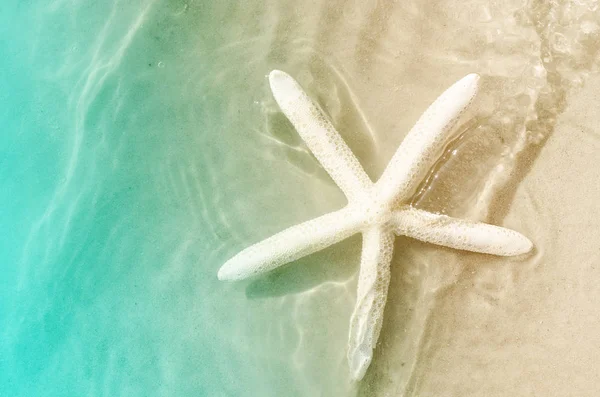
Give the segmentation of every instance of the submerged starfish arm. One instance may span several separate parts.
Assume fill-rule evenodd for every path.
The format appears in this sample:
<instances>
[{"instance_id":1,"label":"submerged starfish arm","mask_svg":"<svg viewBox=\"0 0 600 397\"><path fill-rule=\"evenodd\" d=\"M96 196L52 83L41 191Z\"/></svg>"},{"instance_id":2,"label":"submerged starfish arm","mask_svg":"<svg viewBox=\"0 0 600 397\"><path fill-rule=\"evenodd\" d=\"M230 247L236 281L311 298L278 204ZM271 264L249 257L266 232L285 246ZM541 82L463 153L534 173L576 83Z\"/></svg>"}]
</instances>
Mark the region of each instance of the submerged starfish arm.
<instances>
[{"instance_id":1,"label":"submerged starfish arm","mask_svg":"<svg viewBox=\"0 0 600 397\"><path fill-rule=\"evenodd\" d=\"M406 136L393 156L377 183L380 196L384 201L403 201L411 195L440 153L453 127L461 115L468 107L477 93L479 84L479 74L469 74L451 86L433 102Z\"/></svg>"},{"instance_id":2,"label":"submerged starfish arm","mask_svg":"<svg viewBox=\"0 0 600 397\"><path fill-rule=\"evenodd\" d=\"M274 97L283 112L294 126L308 147L335 182L345 194L350 202L358 196L364 196L368 189L372 186L372 182L353 153L325 115L309 97L292 77L282 71L274 70L269 75L270 86Z\"/></svg>"},{"instance_id":3,"label":"submerged starfish arm","mask_svg":"<svg viewBox=\"0 0 600 397\"><path fill-rule=\"evenodd\" d=\"M258 275L286 264L300 258L326 248L359 232L364 225L364 216L352 208L346 207L340 210L333 212L291 227L245 249L230 259L219 269L218 276L219 280L239 280Z\"/></svg>"},{"instance_id":4,"label":"submerged starfish arm","mask_svg":"<svg viewBox=\"0 0 600 397\"><path fill-rule=\"evenodd\" d=\"M411 209L394 212L392 221L395 227L395 234L403 235L434 244L462 250L504 256L512 256L529 252L533 246L531 241L526 237L515 231L497 226L479 222L473 222L411 208Z\"/></svg>"},{"instance_id":5,"label":"submerged starfish arm","mask_svg":"<svg viewBox=\"0 0 600 397\"><path fill-rule=\"evenodd\" d=\"M363 377L372 359L373 351L381 330L384 308L386 301L390 277L390 265L393 252L394 234L379 227L376 227L363 232L363 244L358 283L357 299L350 323L348 347L348 361L353 379L358 380Z\"/></svg>"}]
</instances>

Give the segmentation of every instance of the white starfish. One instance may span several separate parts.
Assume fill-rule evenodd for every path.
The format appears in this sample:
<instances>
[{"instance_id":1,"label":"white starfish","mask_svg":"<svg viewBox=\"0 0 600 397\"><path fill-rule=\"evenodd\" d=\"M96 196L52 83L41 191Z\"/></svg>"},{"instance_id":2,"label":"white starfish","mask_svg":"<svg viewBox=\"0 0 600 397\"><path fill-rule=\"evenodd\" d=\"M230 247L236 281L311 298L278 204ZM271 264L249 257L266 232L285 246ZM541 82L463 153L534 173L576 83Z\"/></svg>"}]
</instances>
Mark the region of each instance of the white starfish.
<instances>
[{"instance_id":1,"label":"white starfish","mask_svg":"<svg viewBox=\"0 0 600 397\"><path fill-rule=\"evenodd\" d=\"M479 78L478 74L469 74L446 90L425 112L403 141L378 181L373 183L363 169L357 159L326 117L310 99L295 80L284 72L275 70L269 76L272 92L278 104L318 160L347 197L349 203L342 209L292 227L247 248L226 262L217 273L220 280L238 280L266 272L332 245L359 232L363 233L363 245L358 284L357 300L350 324L348 348L348 357L351 374L356 381L362 378L371 361L374 348L379 336L390 276L390 266L393 250L394 235L403 235L427 242L457 249L504 256L526 253L533 247L530 240L515 231L492 225L453 218L416 209L406 203L431 166L460 115L469 105L477 92Z\"/></svg>"}]
</instances>

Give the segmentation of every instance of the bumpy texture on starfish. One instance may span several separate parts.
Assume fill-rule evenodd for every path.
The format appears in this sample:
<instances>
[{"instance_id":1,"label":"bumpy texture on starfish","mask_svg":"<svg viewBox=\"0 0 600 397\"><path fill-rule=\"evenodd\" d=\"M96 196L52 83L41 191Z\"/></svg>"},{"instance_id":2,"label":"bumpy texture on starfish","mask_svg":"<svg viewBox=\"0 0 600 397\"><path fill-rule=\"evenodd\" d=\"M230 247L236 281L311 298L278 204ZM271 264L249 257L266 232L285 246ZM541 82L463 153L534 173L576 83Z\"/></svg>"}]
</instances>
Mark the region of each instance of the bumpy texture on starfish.
<instances>
[{"instance_id":1,"label":"bumpy texture on starfish","mask_svg":"<svg viewBox=\"0 0 600 397\"><path fill-rule=\"evenodd\" d=\"M296 81L284 72L275 70L269 76L271 88L276 101L318 160L347 197L349 203L342 209L289 228L244 250L225 263L217 273L220 280L237 280L261 274L320 250L360 232L364 237L358 284L357 301L351 318L348 347L348 357L351 374L356 381L362 378L371 361L374 348L379 336L390 277L390 266L393 250L394 235L403 235L427 242L457 249L504 256L516 255L528 252L533 244L520 233L493 225L458 219L417 209L406 204L431 166L459 117L472 101L477 92L479 76L475 74L468 75L451 86L428 108L405 138L378 181L373 183L349 148L320 109L314 104Z\"/></svg>"}]
</instances>

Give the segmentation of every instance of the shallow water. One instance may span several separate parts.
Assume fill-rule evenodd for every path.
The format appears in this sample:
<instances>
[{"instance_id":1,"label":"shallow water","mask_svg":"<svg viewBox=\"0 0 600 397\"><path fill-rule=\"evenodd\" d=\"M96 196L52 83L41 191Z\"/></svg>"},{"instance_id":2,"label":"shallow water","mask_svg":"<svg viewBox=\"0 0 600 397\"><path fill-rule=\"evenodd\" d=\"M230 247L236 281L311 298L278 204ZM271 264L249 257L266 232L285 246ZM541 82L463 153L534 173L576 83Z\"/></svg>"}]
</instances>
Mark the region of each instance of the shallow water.
<instances>
[{"instance_id":1,"label":"shallow water","mask_svg":"<svg viewBox=\"0 0 600 397\"><path fill-rule=\"evenodd\" d=\"M574 97L598 71L600 24L598 1L535 2L424 2L267 1L241 6L236 2L168 1L152 0L88 2L66 0L50 2L4 2L0 13L0 64L0 222L6 234L0 243L0 395L153 395L250 396L439 395L439 390L452 390L453 396L484 389L499 396L505 388L483 378L463 378L447 369L445 356L466 350L475 337L460 326L458 307L475 307L479 316L490 318L518 303L509 293L538 273L545 254L562 234L550 232L536 214L548 212L547 219L557 216L548 203L534 207L536 183L526 181L544 147ZM496 259L437 248L398 238L391 287L380 345L365 380L358 385L350 383L345 354L348 321L354 302L360 238L354 238L256 280L229 284L216 281L219 265L242 248L285 227L340 207L345 199L305 147L270 95L265 75L276 67L293 75L328 114L372 178L376 179L416 118L448 85L471 71L483 75L482 93L412 203L418 207L501 224L531 235L538 251L526 260ZM481 347L477 358L464 352L457 365L468 369L488 351ZM599 148L598 134L586 126L581 134L591 148ZM466 292L469 285L488 302L486 307ZM581 124L586 116L574 112L570 126ZM600 226L593 217L586 226L590 231ZM597 259L579 258L584 268Z\"/></svg>"}]
</instances>

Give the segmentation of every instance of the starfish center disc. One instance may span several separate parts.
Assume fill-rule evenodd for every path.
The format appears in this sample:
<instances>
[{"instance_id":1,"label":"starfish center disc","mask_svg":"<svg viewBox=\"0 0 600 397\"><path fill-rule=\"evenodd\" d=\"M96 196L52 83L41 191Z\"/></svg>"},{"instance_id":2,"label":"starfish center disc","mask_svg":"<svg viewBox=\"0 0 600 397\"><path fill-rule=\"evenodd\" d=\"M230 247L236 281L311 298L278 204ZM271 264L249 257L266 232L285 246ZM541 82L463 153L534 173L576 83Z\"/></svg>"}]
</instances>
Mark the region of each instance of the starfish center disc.
<instances>
[{"instance_id":1,"label":"starfish center disc","mask_svg":"<svg viewBox=\"0 0 600 397\"><path fill-rule=\"evenodd\" d=\"M360 206L360 210L365 218L366 225L371 226L380 226L385 224L389 222L392 216L392 212L389 205L374 201L372 202L366 203Z\"/></svg>"}]
</instances>

